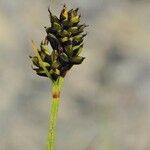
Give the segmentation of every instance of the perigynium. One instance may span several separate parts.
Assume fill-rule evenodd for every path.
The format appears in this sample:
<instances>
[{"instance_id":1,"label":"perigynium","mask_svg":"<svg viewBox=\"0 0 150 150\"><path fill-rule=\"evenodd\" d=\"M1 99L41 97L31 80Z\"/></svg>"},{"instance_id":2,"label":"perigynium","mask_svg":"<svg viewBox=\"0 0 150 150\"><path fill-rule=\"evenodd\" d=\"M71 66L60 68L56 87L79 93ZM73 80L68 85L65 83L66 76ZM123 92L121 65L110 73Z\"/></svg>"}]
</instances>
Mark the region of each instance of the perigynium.
<instances>
[{"instance_id":1,"label":"perigynium","mask_svg":"<svg viewBox=\"0 0 150 150\"><path fill-rule=\"evenodd\" d=\"M80 56L81 51L82 53L83 47L83 43L84 37L87 35L84 32L85 27L88 27L84 24L80 24L80 20L81 16L78 12L79 9L72 9L68 11L66 5L64 5L59 17L56 16L52 14L52 12L48 8L49 13L51 26L49 27L45 27L46 33L47 34L43 41L41 43L39 48L38 49L35 45L33 41L32 43L32 47L35 53L35 56L30 56L34 66L33 68L39 76L48 77L52 82L52 97L51 106L50 119L48 133L47 150L54 150L56 134L56 127L58 110L60 101L60 97L61 89L63 84L64 78L69 70L75 65L78 65L82 63L85 58L85 57ZM49 43L51 46L52 50L49 49Z\"/></svg>"}]
</instances>

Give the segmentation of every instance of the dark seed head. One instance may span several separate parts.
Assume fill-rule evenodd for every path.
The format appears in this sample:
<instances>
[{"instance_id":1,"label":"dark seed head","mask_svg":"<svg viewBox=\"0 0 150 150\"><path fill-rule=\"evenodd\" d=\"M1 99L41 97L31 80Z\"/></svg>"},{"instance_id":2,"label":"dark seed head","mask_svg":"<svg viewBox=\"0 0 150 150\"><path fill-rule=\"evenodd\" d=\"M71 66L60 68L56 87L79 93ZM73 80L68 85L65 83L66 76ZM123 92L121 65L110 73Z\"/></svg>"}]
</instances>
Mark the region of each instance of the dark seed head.
<instances>
[{"instance_id":1,"label":"dark seed head","mask_svg":"<svg viewBox=\"0 0 150 150\"><path fill-rule=\"evenodd\" d=\"M32 69L35 70L37 74L41 76L48 77L47 74L48 73L52 79L52 80L56 80L60 76L64 77L68 71L72 68L73 65L78 65L82 63L85 58L86 57L79 56L82 51L84 38L87 34L88 33L84 33L84 29L88 26L84 24L80 24L80 20L81 16L78 12L80 8L72 9L68 11L66 5L64 5L59 18L57 16L53 15L49 7L48 9L51 26L49 27L44 27L46 31L47 34L45 39L41 42L40 49L37 49L37 55L39 56L33 56L35 57L30 56L34 65L37 67ZM49 51L48 44L50 44L52 49L53 50Z\"/></svg>"}]
</instances>

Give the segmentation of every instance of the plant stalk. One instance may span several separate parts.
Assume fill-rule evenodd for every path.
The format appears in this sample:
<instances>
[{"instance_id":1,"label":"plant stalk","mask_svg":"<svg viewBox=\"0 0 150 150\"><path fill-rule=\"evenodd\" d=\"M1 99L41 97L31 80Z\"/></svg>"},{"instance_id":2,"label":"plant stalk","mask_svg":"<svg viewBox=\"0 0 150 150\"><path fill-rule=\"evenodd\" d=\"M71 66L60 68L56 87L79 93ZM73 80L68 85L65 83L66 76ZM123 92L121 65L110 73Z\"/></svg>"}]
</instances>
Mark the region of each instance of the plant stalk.
<instances>
[{"instance_id":1,"label":"plant stalk","mask_svg":"<svg viewBox=\"0 0 150 150\"><path fill-rule=\"evenodd\" d=\"M51 103L50 118L49 125L48 134L47 149L48 150L53 150L55 149L56 133L57 122L58 116L58 112L60 101L60 96L61 90L63 83L64 78L60 77L55 81L53 81L52 88L52 99Z\"/></svg>"}]
</instances>

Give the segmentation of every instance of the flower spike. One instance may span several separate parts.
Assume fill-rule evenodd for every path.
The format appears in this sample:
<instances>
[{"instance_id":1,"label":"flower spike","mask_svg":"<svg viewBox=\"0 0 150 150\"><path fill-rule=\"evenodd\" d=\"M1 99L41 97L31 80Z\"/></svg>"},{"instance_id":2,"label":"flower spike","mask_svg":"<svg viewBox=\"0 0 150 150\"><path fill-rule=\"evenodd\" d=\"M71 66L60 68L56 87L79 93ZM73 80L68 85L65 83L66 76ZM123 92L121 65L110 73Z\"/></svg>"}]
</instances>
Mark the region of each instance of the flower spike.
<instances>
[{"instance_id":1,"label":"flower spike","mask_svg":"<svg viewBox=\"0 0 150 150\"><path fill-rule=\"evenodd\" d=\"M64 5L62 10L61 11L60 15L60 19L56 16L52 14L52 13L49 7L48 9L50 20L51 26L49 27L44 27L46 31L47 34L45 39L44 42L41 42L40 49L36 48L34 43L31 44L33 48L36 53L36 57L31 57L33 64L38 68L34 69L38 75L47 77L52 79L53 80L57 80L60 76L64 77L68 71L72 68L73 65L78 65L82 63L85 58L86 57L79 56L83 49L83 42L84 38L87 34L88 33L84 33L84 28L88 26L84 24L79 24L80 22L80 15L78 14L79 8L73 9L72 9L68 11L66 5ZM48 45L49 43L52 47L52 51L49 50ZM55 59L51 59L54 58L55 56Z\"/></svg>"}]
</instances>

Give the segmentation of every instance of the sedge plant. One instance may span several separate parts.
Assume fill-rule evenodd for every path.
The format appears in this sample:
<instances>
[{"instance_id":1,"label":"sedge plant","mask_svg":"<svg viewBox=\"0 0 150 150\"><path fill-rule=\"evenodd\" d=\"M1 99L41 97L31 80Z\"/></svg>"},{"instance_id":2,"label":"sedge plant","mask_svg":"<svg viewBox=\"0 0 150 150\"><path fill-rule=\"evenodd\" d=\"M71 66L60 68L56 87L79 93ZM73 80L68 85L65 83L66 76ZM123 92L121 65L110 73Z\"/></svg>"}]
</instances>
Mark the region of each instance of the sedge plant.
<instances>
[{"instance_id":1,"label":"sedge plant","mask_svg":"<svg viewBox=\"0 0 150 150\"><path fill-rule=\"evenodd\" d=\"M36 47L33 41L32 42L32 47L35 53L35 56L30 56L34 66L33 68L39 76L45 77L49 78L52 82L52 96L50 114L49 128L48 131L47 150L54 150L55 146L56 136L56 130L58 111L59 106L60 102L60 95L64 80L65 77L67 73L74 65L78 65L82 63L85 58L85 57L80 56L81 51L82 53L83 47L83 43L84 37L87 35L84 32L85 27L88 27L84 24L80 24L80 20L81 16L78 12L79 8L75 9L67 10L67 9L66 5L64 5L59 17L53 15L50 9L48 9L50 20L51 27L45 27L46 32L46 36L42 42L41 43L39 48ZM51 50L50 51L49 45L51 46Z\"/></svg>"}]
</instances>

